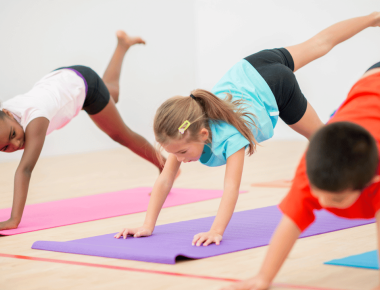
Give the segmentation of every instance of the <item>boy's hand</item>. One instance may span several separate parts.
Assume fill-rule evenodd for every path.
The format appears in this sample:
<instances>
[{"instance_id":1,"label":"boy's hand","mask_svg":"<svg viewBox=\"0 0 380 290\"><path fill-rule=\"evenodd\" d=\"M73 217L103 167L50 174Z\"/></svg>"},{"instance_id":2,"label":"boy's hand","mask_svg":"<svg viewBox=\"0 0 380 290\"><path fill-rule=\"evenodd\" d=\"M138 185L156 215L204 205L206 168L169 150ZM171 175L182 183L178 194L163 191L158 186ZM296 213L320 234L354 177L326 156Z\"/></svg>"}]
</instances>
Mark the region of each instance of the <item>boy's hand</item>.
<instances>
[{"instance_id":1,"label":"boy's hand","mask_svg":"<svg viewBox=\"0 0 380 290\"><path fill-rule=\"evenodd\" d=\"M131 235L136 238L139 237L148 236L152 235L153 230L149 229L146 227L140 227L136 228L132 228L132 229L125 228L113 237L117 238L120 238L122 235L125 240L128 235Z\"/></svg>"},{"instance_id":2,"label":"boy's hand","mask_svg":"<svg viewBox=\"0 0 380 290\"><path fill-rule=\"evenodd\" d=\"M200 233L194 236L192 243L192 245L201 246L203 242L203 246L207 246L212 243L214 243L217 245L219 245L223 237L219 234L213 231L209 231L209 232Z\"/></svg>"},{"instance_id":3,"label":"boy's hand","mask_svg":"<svg viewBox=\"0 0 380 290\"><path fill-rule=\"evenodd\" d=\"M230 285L224 288L221 289L223 290L265 290L269 288L270 284L268 281L258 275L258 276Z\"/></svg>"},{"instance_id":4,"label":"boy's hand","mask_svg":"<svg viewBox=\"0 0 380 290\"><path fill-rule=\"evenodd\" d=\"M2 222L0 222L0 230L8 230L17 228L19 224L20 223L14 220L10 219L9 220Z\"/></svg>"}]
</instances>

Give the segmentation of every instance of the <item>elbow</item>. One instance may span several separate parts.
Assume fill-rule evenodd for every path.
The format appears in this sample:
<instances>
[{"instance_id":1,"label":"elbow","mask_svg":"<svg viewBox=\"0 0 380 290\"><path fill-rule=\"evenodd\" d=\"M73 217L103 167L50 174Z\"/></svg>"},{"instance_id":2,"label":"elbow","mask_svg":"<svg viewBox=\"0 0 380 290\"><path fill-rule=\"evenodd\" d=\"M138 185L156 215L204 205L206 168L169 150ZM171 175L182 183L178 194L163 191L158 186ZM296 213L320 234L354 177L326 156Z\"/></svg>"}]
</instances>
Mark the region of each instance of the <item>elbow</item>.
<instances>
[{"instance_id":1,"label":"elbow","mask_svg":"<svg viewBox=\"0 0 380 290\"><path fill-rule=\"evenodd\" d=\"M17 169L16 174L20 174L24 176L30 177L34 168L35 167L29 166L25 166L21 168L19 168Z\"/></svg>"}]
</instances>

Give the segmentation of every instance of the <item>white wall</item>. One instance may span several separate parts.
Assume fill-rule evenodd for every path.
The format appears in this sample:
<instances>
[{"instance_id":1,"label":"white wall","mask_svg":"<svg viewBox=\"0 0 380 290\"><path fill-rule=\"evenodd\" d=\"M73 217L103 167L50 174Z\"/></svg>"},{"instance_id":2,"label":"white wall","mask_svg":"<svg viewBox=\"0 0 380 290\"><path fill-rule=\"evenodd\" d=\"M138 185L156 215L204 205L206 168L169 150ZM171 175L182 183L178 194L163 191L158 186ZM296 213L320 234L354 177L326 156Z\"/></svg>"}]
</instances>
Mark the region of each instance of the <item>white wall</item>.
<instances>
[{"instance_id":1,"label":"white wall","mask_svg":"<svg viewBox=\"0 0 380 290\"><path fill-rule=\"evenodd\" d=\"M380 11L379 0L318 0L314 1L296 0L260 0L196 0L197 46L197 85L202 88L211 89L227 70L242 58L261 50L288 46L303 42L325 28L339 21L368 14L374 11ZM351 86L366 69L376 62L380 61L380 27L368 29L336 47L327 55L296 72L296 77L305 96L315 109L323 122L327 121L330 115L344 100ZM303 137L290 129L282 120L276 127L274 139L294 139Z\"/></svg>"},{"instance_id":2,"label":"white wall","mask_svg":"<svg viewBox=\"0 0 380 290\"><path fill-rule=\"evenodd\" d=\"M126 123L153 143L152 121L156 109L166 98L179 94L187 94L196 87L210 89L229 68L241 59L262 49L288 46L304 41L328 26L338 21L380 10L379 0L320 0L316 1L292 0L233 0L136 0L26 0L10 1L0 0L0 59L1 101L27 91L43 75L60 66L78 64L89 65L101 75L104 71L116 44L115 31L122 28L132 35L140 35L147 41L147 45L134 47L127 53L121 77L121 93L118 108ZM305 96L314 107L323 121L327 120L332 111L338 107L357 78L371 65L380 60L380 28L370 28L332 50L329 54L301 69L296 75ZM67 127L48 135L42 155L59 155L114 148L119 146L98 130L85 113L81 112ZM302 138L280 121L276 128L274 138L281 139ZM0 162L20 158L20 153L0 154Z\"/></svg>"},{"instance_id":3,"label":"white wall","mask_svg":"<svg viewBox=\"0 0 380 290\"><path fill-rule=\"evenodd\" d=\"M18 94L27 92L39 78L56 68L67 65L81 64L89 66L102 75L113 52L116 42L115 31L122 28L131 35L139 35L146 40L147 46L137 46L130 49L125 60L121 77L121 95L117 106L127 125L153 142L152 120L156 109L165 99L177 94L188 94L195 86L195 41L194 2L190 0L162 0L158 1L152 0L135 1L131 0L29 0L7 1L0 0L0 33L1 37L0 54L0 73L1 87L0 100L4 101ZM64 128L49 135L45 143L42 155L56 155L108 149L120 146L111 140L96 127L83 111ZM1 153L0 161L19 159L21 152L10 154Z\"/></svg>"}]
</instances>

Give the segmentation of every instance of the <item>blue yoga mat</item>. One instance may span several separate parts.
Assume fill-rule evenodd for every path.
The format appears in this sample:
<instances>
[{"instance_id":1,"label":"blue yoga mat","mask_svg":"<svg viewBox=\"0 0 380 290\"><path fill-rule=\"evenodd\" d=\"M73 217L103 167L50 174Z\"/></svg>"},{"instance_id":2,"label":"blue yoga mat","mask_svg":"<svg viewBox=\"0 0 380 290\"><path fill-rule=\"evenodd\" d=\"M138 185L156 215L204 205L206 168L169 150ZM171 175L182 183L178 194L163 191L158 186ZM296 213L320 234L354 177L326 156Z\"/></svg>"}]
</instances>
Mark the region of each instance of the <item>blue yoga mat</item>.
<instances>
[{"instance_id":1,"label":"blue yoga mat","mask_svg":"<svg viewBox=\"0 0 380 290\"><path fill-rule=\"evenodd\" d=\"M373 269L379 269L378 255L378 251L376 250L357 255L355 255L339 259L335 259L324 263L324 264L333 265L352 267L362 268Z\"/></svg>"}]
</instances>

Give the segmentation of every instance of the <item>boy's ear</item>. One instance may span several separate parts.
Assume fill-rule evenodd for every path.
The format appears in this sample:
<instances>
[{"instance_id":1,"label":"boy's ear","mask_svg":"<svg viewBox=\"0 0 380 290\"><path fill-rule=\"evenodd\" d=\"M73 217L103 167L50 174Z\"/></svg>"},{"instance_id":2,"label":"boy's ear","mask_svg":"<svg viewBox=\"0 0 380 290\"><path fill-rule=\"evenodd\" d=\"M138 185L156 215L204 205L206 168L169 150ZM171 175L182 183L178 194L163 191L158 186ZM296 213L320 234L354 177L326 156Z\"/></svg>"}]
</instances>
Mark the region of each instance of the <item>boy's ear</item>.
<instances>
[{"instance_id":1,"label":"boy's ear","mask_svg":"<svg viewBox=\"0 0 380 290\"><path fill-rule=\"evenodd\" d=\"M376 183L380 181L380 176L379 175L375 175L370 182L370 184Z\"/></svg>"},{"instance_id":2,"label":"boy's ear","mask_svg":"<svg viewBox=\"0 0 380 290\"><path fill-rule=\"evenodd\" d=\"M208 139L209 135L209 131L205 128L202 128L200 131L201 140L204 142Z\"/></svg>"}]
</instances>

